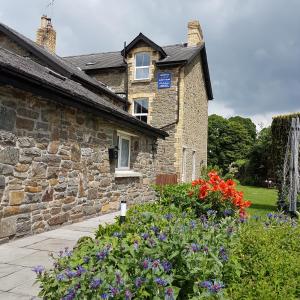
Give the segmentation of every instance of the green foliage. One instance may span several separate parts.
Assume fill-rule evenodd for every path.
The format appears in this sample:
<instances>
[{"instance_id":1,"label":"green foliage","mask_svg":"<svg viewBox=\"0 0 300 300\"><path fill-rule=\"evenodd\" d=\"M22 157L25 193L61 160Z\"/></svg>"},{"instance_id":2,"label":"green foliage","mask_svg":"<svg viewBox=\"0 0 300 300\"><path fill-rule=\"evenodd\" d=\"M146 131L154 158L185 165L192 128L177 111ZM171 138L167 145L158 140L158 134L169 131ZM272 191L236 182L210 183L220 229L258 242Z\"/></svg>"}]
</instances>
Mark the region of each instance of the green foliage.
<instances>
[{"instance_id":1,"label":"green foliage","mask_svg":"<svg viewBox=\"0 0 300 300\"><path fill-rule=\"evenodd\" d=\"M241 227L239 233L239 238L232 251L236 260L236 263L241 266L242 273L238 276L233 273L227 272L226 281L228 286L226 293L229 299L261 300L278 299L287 299L291 300L300 298L300 261L299 257L300 251L300 228L283 216L271 215L270 213L268 221L254 221Z\"/></svg>"},{"instance_id":2,"label":"green foliage","mask_svg":"<svg viewBox=\"0 0 300 300\"><path fill-rule=\"evenodd\" d=\"M247 185L251 185L262 186L265 180L271 178L274 180L273 168L272 157L272 142L271 129L272 128L268 127L263 129L259 132L258 136L251 150L248 155L246 160L237 161L239 172L237 176L241 183Z\"/></svg>"},{"instance_id":3,"label":"green foliage","mask_svg":"<svg viewBox=\"0 0 300 300\"><path fill-rule=\"evenodd\" d=\"M243 159L247 157L255 140L256 134L255 124L250 119L237 116L227 119L217 115L211 115L208 119L208 165L217 165L227 173L230 164L238 159Z\"/></svg>"},{"instance_id":4,"label":"green foliage","mask_svg":"<svg viewBox=\"0 0 300 300\"><path fill-rule=\"evenodd\" d=\"M229 218L216 222L213 216L209 219L198 220L190 211L183 212L173 206L166 207L159 205L151 204L134 207L129 211L126 223L121 225L117 223L104 228L100 226L95 240L89 238L82 240L72 252L66 251L62 252L56 260L54 269L43 273L38 276L41 287L40 296L46 299L106 299L105 295L115 299L223 299L222 285L223 271L229 262L228 258L230 246L234 238L233 220Z\"/></svg>"}]
</instances>

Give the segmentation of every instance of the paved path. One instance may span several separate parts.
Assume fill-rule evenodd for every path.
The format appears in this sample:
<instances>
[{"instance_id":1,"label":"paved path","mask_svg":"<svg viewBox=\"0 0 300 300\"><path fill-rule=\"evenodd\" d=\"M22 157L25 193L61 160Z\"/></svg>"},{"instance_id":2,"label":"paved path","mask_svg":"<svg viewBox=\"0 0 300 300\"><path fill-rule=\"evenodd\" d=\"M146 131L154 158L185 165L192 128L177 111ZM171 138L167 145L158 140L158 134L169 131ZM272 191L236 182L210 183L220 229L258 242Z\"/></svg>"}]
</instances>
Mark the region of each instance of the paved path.
<instances>
[{"instance_id":1,"label":"paved path","mask_svg":"<svg viewBox=\"0 0 300 300\"><path fill-rule=\"evenodd\" d=\"M35 282L35 274L32 270L33 266L42 265L46 267L52 267L52 261L48 253L56 253L66 247L72 248L80 237L85 236L93 236L95 231L99 224L112 223L119 212L117 212L90 219L85 221L69 225L63 226L59 229L28 237L16 240L6 244L0 245L0 300L21 300L38 299L37 295L39 291L38 285Z\"/></svg>"}]
</instances>

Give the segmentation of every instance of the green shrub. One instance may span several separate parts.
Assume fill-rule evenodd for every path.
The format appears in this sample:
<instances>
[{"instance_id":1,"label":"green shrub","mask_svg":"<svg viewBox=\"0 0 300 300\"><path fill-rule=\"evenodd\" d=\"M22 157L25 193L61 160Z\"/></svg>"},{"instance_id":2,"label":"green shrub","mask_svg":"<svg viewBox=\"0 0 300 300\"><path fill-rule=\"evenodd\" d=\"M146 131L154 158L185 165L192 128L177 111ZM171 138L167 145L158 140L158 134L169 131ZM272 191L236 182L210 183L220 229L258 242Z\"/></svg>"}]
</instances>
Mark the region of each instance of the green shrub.
<instances>
[{"instance_id":1,"label":"green shrub","mask_svg":"<svg viewBox=\"0 0 300 300\"><path fill-rule=\"evenodd\" d=\"M227 286L226 293L229 299L266 300L272 299L291 300L300 298L300 229L294 221L291 221L285 217L269 214L268 221L252 221L240 228L239 235L235 245L231 251L233 254L232 260L236 260L237 265L241 265L242 271L239 276L235 276L236 273L227 269L224 280Z\"/></svg>"},{"instance_id":2,"label":"green shrub","mask_svg":"<svg viewBox=\"0 0 300 300\"><path fill-rule=\"evenodd\" d=\"M229 249L233 238L233 220L227 218L216 223L213 214L209 220L203 219L196 219L193 214L189 211L183 213L175 207L165 207L153 204L140 206L130 210L125 224L121 225L116 223L105 228L100 226L95 240L88 238L81 240L73 252L63 251L55 261L55 267L52 271L39 272L38 279L41 285L40 295L46 299L105 299L109 298L120 299L223 299L223 285L222 281L224 267L228 262Z\"/></svg>"}]
</instances>

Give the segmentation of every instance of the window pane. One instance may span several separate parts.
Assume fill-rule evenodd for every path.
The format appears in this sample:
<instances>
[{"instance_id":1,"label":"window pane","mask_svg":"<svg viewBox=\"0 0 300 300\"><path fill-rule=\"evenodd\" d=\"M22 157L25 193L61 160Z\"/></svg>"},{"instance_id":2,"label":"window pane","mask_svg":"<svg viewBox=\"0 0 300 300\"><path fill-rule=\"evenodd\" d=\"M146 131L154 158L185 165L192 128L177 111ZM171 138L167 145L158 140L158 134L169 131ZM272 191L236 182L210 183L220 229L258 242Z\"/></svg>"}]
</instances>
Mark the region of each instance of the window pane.
<instances>
[{"instance_id":1,"label":"window pane","mask_svg":"<svg viewBox=\"0 0 300 300\"><path fill-rule=\"evenodd\" d=\"M129 140L121 138L121 156L120 167L129 167Z\"/></svg>"},{"instance_id":2,"label":"window pane","mask_svg":"<svg viewBox=\"0 0 300 300\"><path fill-rule=\"evenodd\" d=\"M151 65L150 64L150 55L147 53L140 53L136 54L136 67L147 66Z\"/></svg>"},{"instance_id":3,"label":"window pane","mask_svg":"<svg viewBox=\"0 0 300 300\"><path fill-rule=\"evenodd\" d=\"M134 103L134 112L135 114L144 113L148 113L148 100L146 99L138 99L140 100L135 100Z\"/></svg>"},{"instance_id":4,"label":"window pane","mask_svg":"<svg viewBox=\"0 0 300 300\"><path fill-rule=\"evenodd\" d=\"M145 67L141 68L136 68L136 79L148 79L149 77L149 67Z\"/></svg>"}]
</instances>

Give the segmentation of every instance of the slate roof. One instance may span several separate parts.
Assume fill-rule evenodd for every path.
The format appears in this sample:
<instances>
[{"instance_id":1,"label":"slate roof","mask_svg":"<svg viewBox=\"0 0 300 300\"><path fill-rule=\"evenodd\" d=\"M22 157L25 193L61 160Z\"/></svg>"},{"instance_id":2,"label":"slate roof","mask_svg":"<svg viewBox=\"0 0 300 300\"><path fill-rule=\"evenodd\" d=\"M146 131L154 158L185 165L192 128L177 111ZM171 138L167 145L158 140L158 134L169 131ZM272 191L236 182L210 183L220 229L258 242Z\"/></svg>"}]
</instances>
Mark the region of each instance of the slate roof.
<instances>
[{"instance_id":1,"label":"slate roof","mask_svg":"<svg viewBox=\"0 0 300 300\"><path fill-rule=\"evenodd\" d=\"M91 88L99 93L103 93L115 98L117 100L122 102L126 102L128 101L112 92L106 85L91 77L86 74L82 71L77 68L78 66L71 63L55 54L51 53L28 38L4 24L0 22L0 31L6 35L15 42L31 53L42 61L50 68L66 77L71 78L74 80L84 84L87 88Z\"/></svg>"},{"instance_id":2,"label":"slate roof","mask_svg":"<svg viewBox=\"0 0 300 300\"><path fill-rule=\"evenodd\" d=\"M61 103L66 99L68 105L81 105L82 109L87 109L96 114L98 113L108 119L110 119L122 124L126 128L133 128L147 135L154 136L162 138L167 136L167 133L159 129L153 127L139 120L120 108L112 104L83 86L79 83L69 78L57 73L52 70L33 61L29 58L23 57L9 51L0 47L0 82L19 87L31 86L27 91L34 91L39 90L47 91L47 95L54 101Z\"/></svg>"},{"instance_id":3,"label":"slate roof","mask_svg":"<svg viewBox=\"0 0 300 300\"><path fill-rule=\"evenodd\" d=\"M98 53L83 55L64 57L66 61L78 67L82 70L88 73L90 71L103 69L120 68L126 68L126 64L124 61L123 55L131 49L142 40L144 42L161 54L161 59L155 63L158 66L169 66L187 64L196 56L200 54L202 62L202 67L208 100L212 100L213 96L208 65L205 45L204 41L200 46L187 46L187 44L178 44L161 47L156 44L144 35L141 32L124 50L115 52Z\"/></svg>"},{"instance_id":4,"label":"slate roof","mask_svg":"<svg viewBox=\"0 0 300 300\"><path fill-rule=\"evenodd\" d=\"M80 68L85 71L89 70L109 68L115 68L126 67L120 50L115 52L98 53L90 54L64 57L65 60ZM162 47L167 56L157 63L170 63L187 61L192 58L195 54L199 53L203 45L195 47L188 47L184 44L176 44Z\"/></svg>"}]
</instances>

